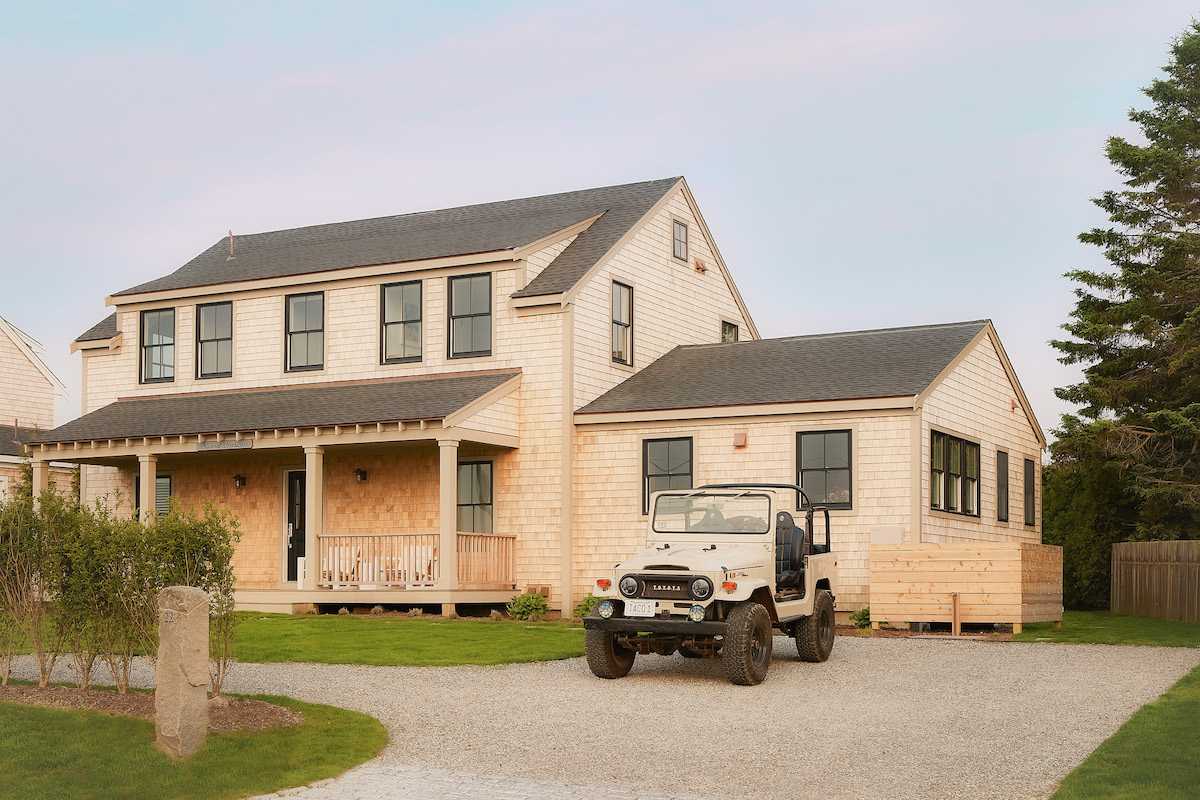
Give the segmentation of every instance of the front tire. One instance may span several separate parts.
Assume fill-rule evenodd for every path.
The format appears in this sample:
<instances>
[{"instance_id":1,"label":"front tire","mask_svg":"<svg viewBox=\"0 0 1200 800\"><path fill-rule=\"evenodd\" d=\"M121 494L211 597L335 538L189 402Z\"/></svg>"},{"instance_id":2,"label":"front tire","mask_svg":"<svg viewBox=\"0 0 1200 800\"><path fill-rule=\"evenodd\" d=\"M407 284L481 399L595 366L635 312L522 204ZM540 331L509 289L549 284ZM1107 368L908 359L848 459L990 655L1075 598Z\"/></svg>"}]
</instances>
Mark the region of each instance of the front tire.
<instances>
[{"instance_id":1,"label":"front tire","mask_svg":"<svg viewBox=\"0 0 1200 800\"><path fill-rule=\"evenodd\" d=\"M813 613L799 622L795 628L795 638L797 650L800 658L803 662L817 663L827 661L832 651L835 637L834 626L834 603L831 593L827 590L820 590L814 600Z\"/></svg>"},{"instance_id":2,"label":"front tire","mask_svg":"<svg viewBox=\"0 0 1200 800\"><path fill-rule=\"evenodd\" d=\"M615 633L599 630L587 630L585 638L585 652L589 667L595 676L605 679L614 679L626 676L633 666L637 652L620 645Z\"/></svg>"},{"instance_id":3,"label":"front tire","mask_svg":"<svg viewBox=\"0 0 1200 800\"><path fill-rule=\"evenodd\" d=\"M766 678L772 654L772 627L769 613L763 605L750 601L735 606L727 617L727 629L721 651L721 656L726 675L731 682L738 685L757 685Z\"/></svg>"}]
</instances>

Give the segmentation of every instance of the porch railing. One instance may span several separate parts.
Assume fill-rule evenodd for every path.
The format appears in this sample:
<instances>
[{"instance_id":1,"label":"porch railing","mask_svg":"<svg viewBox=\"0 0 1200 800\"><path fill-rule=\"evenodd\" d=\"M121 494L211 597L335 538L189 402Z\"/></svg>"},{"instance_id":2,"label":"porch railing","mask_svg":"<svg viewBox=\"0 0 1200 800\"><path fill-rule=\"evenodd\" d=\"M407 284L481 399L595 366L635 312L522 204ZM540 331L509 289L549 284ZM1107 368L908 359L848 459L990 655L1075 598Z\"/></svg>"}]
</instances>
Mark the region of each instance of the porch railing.
<instances>
[{"instance_id":1,"label":"porch railing","mask_svg":"<svg viewBox=\"0 0 1200 800\"><path fill-rule=\"evenodd\" d=\"M516 536L511 534L479 533L469 533L459 532L457 538L458 588L471 589L513 589L515 585L514 557Z\"/></svg>"},{"instance_id":2,"label":"porch railing","mask_svg":"<svg viewBox=\"0 0 1200 800\"><path fill-rule=\"evenodd\" d=\"M440 576L439 533L399 533L394 534L327 534L319 537L319 587L337 590L356 589L436 589ZM459 532L457 536L458 589L512 589L515 585L515 535Z\"/></svg>"}]
</instances>

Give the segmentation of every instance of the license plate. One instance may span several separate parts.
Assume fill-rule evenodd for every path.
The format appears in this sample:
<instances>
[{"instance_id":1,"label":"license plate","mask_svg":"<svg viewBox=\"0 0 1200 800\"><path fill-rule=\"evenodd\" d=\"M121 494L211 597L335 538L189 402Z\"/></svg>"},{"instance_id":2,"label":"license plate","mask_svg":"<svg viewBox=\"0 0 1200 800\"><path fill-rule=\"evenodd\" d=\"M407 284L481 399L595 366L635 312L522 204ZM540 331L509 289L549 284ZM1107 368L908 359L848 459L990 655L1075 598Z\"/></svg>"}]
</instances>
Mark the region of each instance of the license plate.
<instances>
[{"instance_id":1,"label":"license plate","mask_svg":"<svg viewBox=\"0 0 1200 800\"><path fill-rule=\"evenodd\" d=\"M625 605L625 615L631 617L653 617L656 609L656 602L653 600L626 600Z\"/></svg>"}]
</instances>

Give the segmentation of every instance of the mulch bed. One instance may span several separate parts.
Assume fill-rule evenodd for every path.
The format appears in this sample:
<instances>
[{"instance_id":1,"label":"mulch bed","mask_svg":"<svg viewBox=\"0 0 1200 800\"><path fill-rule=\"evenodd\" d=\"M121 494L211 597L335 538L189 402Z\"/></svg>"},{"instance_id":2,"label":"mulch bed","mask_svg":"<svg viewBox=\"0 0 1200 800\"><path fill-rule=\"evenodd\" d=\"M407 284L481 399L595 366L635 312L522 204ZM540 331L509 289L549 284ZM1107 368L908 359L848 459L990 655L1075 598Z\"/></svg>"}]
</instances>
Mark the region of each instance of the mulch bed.
<instances>
[{"instance_id":1,"label":"mulch bed","mask_svg":"<svg viewBox=\"0 0 1200 800\"><path fill-rule=\"evenodd\" d=\"M104 689L83 690L76 687L54 686L43 689L25 685L0 686L0 701L35 706L89 711L154 720L154 694L147 692L130 692L124 695ZM299 725L303 720L303 715L296 711L259 700L238 698L224 698L209 704L209 730L214 732L257 731Z\"/></svg>"}]
</instances>

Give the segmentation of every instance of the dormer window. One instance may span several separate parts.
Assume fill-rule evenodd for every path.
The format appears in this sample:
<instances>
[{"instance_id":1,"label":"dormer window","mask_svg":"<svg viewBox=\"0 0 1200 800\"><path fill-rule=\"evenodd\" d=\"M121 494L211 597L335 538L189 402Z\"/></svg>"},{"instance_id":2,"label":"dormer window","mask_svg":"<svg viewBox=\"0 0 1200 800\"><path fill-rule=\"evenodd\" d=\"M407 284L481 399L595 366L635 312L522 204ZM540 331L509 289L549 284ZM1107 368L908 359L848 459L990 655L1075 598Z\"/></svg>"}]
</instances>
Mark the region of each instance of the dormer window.
<instances>
[{"instance_id":1,"label":"dormer window","mask_svg":"<svg viewBox=\"0 0 1200 800\"><path fill-rule=\"evenodd\" d=\"M141 312L141 358L140 383L172 382L174 378L175 354L175 308Z\"/></svg>"},{"instance_id":2,"label":"dormer window","mask_svg":"<svg viewBox=\"0 0 1200 800\"><path fill-rule=\"evenodd\" d=\"M688 260L688 227L684 222L677 220L673 220L673 254L674 258L687 262Z\"/></svg>"}]
</instances>

